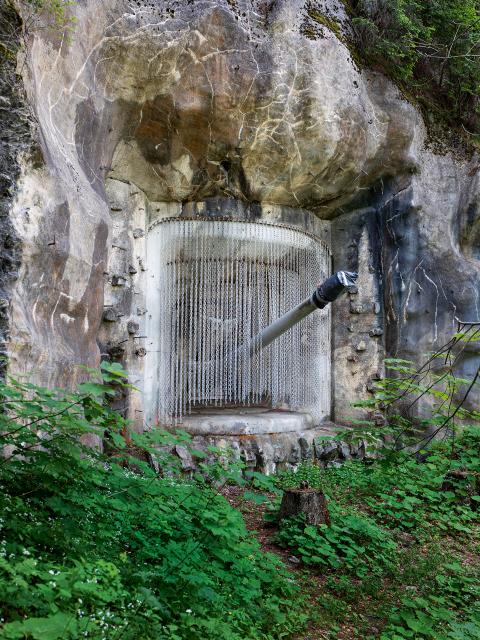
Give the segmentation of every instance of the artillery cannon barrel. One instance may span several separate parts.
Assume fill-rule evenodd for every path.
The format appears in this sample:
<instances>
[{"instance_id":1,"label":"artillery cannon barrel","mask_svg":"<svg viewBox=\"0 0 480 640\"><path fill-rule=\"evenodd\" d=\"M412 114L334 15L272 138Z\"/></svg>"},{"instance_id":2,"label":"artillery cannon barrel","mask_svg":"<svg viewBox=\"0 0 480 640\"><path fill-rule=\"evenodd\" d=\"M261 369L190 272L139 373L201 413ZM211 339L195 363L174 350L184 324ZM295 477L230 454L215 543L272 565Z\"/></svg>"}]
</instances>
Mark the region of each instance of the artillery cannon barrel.
<instances>
[{"instance_id":1,"label":"artillery cannon barrel","mask_svg":"<svg viewBox=\"0 0 480 640\"><path fill-rule=\"evenodd\" d=\"M251 356L270 344L276 339L297 323L317 309L322 309L335 300L350 287L355 285L358 275L356 272L340 271L334 274L318 286L311 296L302 302L266 327L254 337L252 339L248 347L248 351Z\"/></svg>"}]
</instances>

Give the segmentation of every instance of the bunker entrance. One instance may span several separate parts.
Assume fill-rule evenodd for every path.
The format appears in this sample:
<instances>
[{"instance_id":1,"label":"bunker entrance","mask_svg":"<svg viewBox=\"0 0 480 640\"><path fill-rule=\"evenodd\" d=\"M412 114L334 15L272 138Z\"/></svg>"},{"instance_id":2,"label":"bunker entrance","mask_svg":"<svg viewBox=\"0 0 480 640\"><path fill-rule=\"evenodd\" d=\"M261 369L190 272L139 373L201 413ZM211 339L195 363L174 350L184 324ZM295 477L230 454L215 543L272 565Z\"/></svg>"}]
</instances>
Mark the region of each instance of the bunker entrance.
<instances>
[{"instance_id":1,"label":"bunker entrance","mask_svg":"<svg viewBox=\"0 0 480 640\"><path fill-rule=\"evenodd\" d=\"M307 297L315 284L330 274L330 255L327 246L315 236L296 229L268 223L176 218L153 222L148 232L147 241L148 285L147 294L149 313L147 320L147 335L151 337L145 369L145 389L150 419L157 424L168 425L180 423L188 416L215 410L273 410L305 413L316 424L330 413L330 310L326 308L296 325L267 347L255 353L249 353L245 347L258 332Z\"/></svg>"}]
</instances>

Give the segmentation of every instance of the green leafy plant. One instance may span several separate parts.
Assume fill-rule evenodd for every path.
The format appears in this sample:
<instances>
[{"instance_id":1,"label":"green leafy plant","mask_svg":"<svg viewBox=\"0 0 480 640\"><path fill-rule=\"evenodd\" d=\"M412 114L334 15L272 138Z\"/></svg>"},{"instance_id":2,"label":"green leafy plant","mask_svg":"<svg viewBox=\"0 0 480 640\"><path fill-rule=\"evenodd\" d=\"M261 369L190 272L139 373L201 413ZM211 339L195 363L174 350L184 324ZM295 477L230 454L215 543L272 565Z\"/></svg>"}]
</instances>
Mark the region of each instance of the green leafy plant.
<instances>
[{"instance_id":1,"label":"green leafy plant","mask_svg":"<svg viewBox=\"0 0 480 640\"><path fill-rule=\"evenodd\" d=\"M480 6L478 0L431 0L425 3L418 0L346 0L345 4L352 18L354 34L353 42L357 59L361 58L366 64L376 67L394 79L410 96L414 96L423 107L427 115L450 124L463 125L464 134L479 134L480 40Z\"/></svg>"},{"instance_id":2,"label":"green leafy plant","mask_svg":"<svg viewBox=\"0 0 480 640\"><path fill-rule=\"evenodd\" d=\"M329 508L332 519L332 526L322 525L316 526L306 525L302 516L286 519L281 522L276 538L281 545L290 547L298 553L305 564L322 566L334 569L345 569L361 579L369 573L386 570L393 567L396 545L389 533L364 514L349 513L332 503Z\"/></svg>"},{"instance_id":3,"label":"green leafy plant","mask_svg":"<svg viewBox=\"0 0 480 640\"><path fill-rule=\"evenodd\" d=\"M396 607L389 620L381 636L381 640L390 640L396 638L419 638L433 640L464 640L478 638L480 630L480 586L478 575L458 563L445 563L440 573L434 576L434 592L418 595L413 592L410 596L403 596L400 601L400 606Z\"/></svg>"},{"instance_id":4,"label":"green leafy plant","mask_svg":"<svg viewBox=\"0 0 480 640\"><path fill-rule=\"evenodd\" d=\"M129 423L108 407L108 401L126 385L125 372L117 365L102 365L102 376L84 383L73 393L58 389L47 389L16 380L0 384L0 446L4 454L0 462L0 637L12 640L29 639L44 640L87 638L118 640L156 638L181 639L269 639L286 637L304 623L297 588L276 557L261 553L258 545L247 531L241 516L217 491L219 479L233 481L239 471L215 462L209 465L201 452L194 451L186 434L172 434L156 430L142 434L129 433ZM178 442L189 448L199 463L199 471L187 477L179 472L178 459L168 452ZM106 452L81 444L92 439L106 442ZM149 461L155 458L163 470L159 476Z\"/></svg>"},{"instance_id":5,"label":"green leafy plant","mask_svg":"<svg viewBox=\"0 0 480 640\"><path fill-rule=\"evenodd\" d=\"M37 19L37 28L40 27L49 29L52 33L65 34L68 40L71 37L75 29L76 19L70 10L73 7L77 4L77 0L26 0L26 4L31 6ZM45 18L43 23L38 21L41 17Z\"/></svg>"},{"instance_id":6,"label":"green leafy plant","mask_svg":"<svg viewBox=\"0 0 480 640\"><path fill-rule=\"evenodd\" d=\"M455 434L462 431L465 424L480 424L480 412L475 405L468 404L473 390L480 381L480 366L471 379L466 379L458 375L457 369L465 349L480 343L480 330L477 323L459 323L458 330L446 344L428 356L425 362L420 367L408 360L389 358L384 360L388 376L376 382L373 397L353 404L371 410L372 414L383 413L387 422L379 428L373 421L365 420L354 429L347 430L337 436L349 441L365 439L382 444L384 456L393 451L406 450L421 452L439 437L447 437L450 445L455 448Z\"/></svg>"}]
</instances>

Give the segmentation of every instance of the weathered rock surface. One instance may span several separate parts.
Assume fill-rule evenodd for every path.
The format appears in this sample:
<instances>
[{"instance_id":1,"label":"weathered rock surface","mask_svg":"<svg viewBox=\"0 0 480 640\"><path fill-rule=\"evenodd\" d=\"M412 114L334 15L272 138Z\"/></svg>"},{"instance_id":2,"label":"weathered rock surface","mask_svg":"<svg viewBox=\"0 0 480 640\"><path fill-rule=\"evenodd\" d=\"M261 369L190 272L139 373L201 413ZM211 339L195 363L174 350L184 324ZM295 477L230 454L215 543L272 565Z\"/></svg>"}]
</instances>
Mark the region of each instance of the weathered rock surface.
<instances>
[{"instance_id":1,"label":"weathered rock surface","mask_svg":"<svg viewBox=\"0 0 480 640\"><path fill-rule=\"evenodd\" d=\"M0 39L4 46L0 60L0 155L0 374L4 373L5 365L5 357L8 352L8 343L10 335L10 324L9 320L12 285L18 274L21 258L21 242L12 222L10 212L16 192L17 181L19 177L21 158L32 152L32 139L24 93L16 77L15 47L18 41L18 35L21 31L21 20L12 7L2 3L0 7Z\"/></svg>"},{"instance_id":2,"label":"weathered rock surface","mask_svg":"<svg viewBox=\"0 0 480 640\"><path fill-rule=\"evenodd\" d=\"M384 354L416 358L445 341L455 328L455 318L479 320L479 275L480 243L478 157L458 158L452 153L437 154L426 148L424 127L420 115L383 76L356 67L344 42L308 14L317 5L341 13L335 2L216 0L196 2L83 0L72 7L78 21L70 42L41 28L29 35L23 74L28 97L36 118L44 162L36 165L24 158L20 178L13 174L17 196L8 214L21 246L22 261L15 285L10 282L10 372L33 371L41 383L71 384L79 374L75 364L95 365L102 349L116 348L99 335L102 317L119 327L117 339L132 351L140 347L126 322L140 322L146 303L134 293L144 277L138 248L145 199L173 206L220 197L257 205L273 204L307 210L332 221L334 268L360 269L359 292L335 310L334 367L336 419L351 416L350 401L366 393L371 380L380 374ZM135 301L138 318L124 318L104 306L104 281ZM107 180L124 185L131 203L131 217L123 199L106 190ZM470 373L479 354L466 352L461 372ZM128 220L129 235L114 229L115 212ZM12 131L13 121L1 125Z\"/></svg>"}]
</instances>

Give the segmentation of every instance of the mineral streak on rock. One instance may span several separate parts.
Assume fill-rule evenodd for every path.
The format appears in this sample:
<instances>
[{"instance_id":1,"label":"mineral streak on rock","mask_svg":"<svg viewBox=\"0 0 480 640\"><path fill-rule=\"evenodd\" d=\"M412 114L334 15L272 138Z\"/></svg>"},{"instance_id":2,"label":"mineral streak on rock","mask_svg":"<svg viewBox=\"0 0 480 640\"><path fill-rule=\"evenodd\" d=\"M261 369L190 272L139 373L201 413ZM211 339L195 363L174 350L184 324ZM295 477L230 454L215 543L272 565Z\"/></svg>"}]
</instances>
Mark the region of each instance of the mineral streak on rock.
<instances>
[{"instance_id":1,"label":"mineral streak on rock","mask_svg":"<svg viewBox=\"0 0 480 640\"><path fill-rule=\"evenodd\" d=\"M149 302L141 298L145 289L144 231L152 215L167 215L174 207L199 208L202 201L247 207L252 219L267 206L302 209L332 222L333 269L359 270L358 293L351 302L336 305L333 352L336 419L352 415L349 402L367 392L367 380L380 368L384 354L415 359L446 341L455 329L455 315L465 320L480 319L478 262L480 257L478 157L464 158L447 151L442 156L428 148L421 115L382 74L357 68L345 43L325 26L312 25L307 9L335 9L330 1L205 0L200 2L85 0L68 8L78 18L71 41L42 28L30 32L23 62L19 67L35 120L44 163L20 155L30 142L20 99L2 86L1 201L0 218L3 241L0 293L1 332L7 336L11 372L34 371L39 382L66 386L75 383L78 363L94 366L99 361L101 347L124 339L126 318L137 316L141 333ZM124 360L140 378L143 360L127 342ZM459 374L468 376L479 356L466 348ZM363 340L366 349L357 353L361 375L352 375L350 356ZM124 286L106 286L104 272L126 275ZM118 309L118 322L101 322L105 303ZM369 336L373 326L385 332Z\"/></svg>"}]
</instances>

